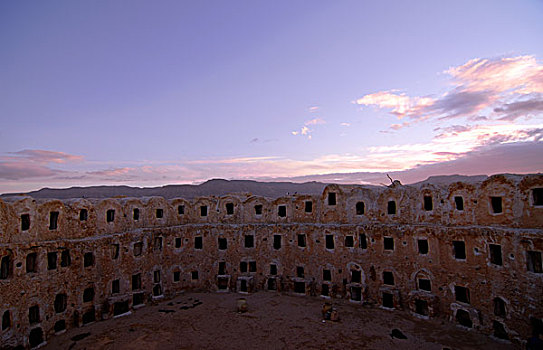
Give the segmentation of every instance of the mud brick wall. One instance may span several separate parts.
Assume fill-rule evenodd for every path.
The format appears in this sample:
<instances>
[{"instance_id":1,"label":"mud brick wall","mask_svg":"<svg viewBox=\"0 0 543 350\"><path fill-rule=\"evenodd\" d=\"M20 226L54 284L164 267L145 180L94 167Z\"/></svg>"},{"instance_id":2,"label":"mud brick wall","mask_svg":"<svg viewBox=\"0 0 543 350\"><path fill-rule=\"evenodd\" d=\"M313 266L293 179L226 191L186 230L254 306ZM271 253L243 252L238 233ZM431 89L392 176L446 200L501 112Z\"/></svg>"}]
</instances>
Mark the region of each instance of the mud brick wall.
<instances>
[{"instance_id":1,"label":"mud brick wall","mask_svg":"<svg viewBox=\"0 0 543 350\"><path fill-rule=\"evenodd\" d=\"M403 310L421 318L442 318L493 336L519 342L529 337L534 325L541 324L543 317L543 175L495 175L479 183L425 184L414 186L392 185L388 187L328 185L320 196L296 195L272 199L248 195L166 200L162 198L130 198L54 200L36 200L29 197L13 197L0 201L0 315L2 322L0 337L2 347L21 345L35 347L63 330L128 313L153 301L171 297L184 290L200 290L248 293L260 290L347 299L354 303L368 303L393 310Z\"/></svg>"}]
</instances>

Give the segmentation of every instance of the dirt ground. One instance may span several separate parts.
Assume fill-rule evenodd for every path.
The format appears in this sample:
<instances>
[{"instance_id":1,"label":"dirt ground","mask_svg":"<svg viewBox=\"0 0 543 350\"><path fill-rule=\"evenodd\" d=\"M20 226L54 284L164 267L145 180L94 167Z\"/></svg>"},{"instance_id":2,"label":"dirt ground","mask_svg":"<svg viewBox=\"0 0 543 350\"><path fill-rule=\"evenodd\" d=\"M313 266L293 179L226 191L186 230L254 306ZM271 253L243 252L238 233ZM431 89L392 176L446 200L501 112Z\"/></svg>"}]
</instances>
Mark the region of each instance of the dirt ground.
<instances>
[{"instance_id":1,"label":"dirt ground","mask_svg":"<svg viewBox=\"0 0 543 350\"><path fill-rule=\"evenodd\" d=\"M340 322L322 321L321 312L324 299L283 295L275 293L260 292L249 295L242 295L235 293L186 293L165 301L133 311L131 315L94 323L76 329L72 329L61 335L51 337L44 349L225 349L430 349L490 349L495 350L515 348L512 344L496 341L491 338L440 320L420 320L401 312L354 304L343 300L334 300L334 306L339 310ZM247 313L236 313L237 299L246 297L249 309ZM391 338L392 329L399 329L408 339Z\"/></svg>"}]
</instances>

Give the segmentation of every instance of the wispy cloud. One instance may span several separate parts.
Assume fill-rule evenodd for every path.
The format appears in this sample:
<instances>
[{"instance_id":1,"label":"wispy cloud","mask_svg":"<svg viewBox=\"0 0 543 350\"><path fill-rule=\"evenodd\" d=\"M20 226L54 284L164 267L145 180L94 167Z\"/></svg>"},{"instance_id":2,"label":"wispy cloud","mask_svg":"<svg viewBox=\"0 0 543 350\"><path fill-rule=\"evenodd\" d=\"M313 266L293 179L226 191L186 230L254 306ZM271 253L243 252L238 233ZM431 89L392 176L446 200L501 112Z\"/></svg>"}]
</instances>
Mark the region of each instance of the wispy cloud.
<instances>
[{"instance_id":1,"label":"wispy cloud","mask_svg":"<svg viewBox=\"0 0 543 350\"><path fill-rule=\"evenodd\" d=\"M291 132L291 134L296 136L297 135L305 136L309 139L313 139L311 134L314 130L308 127L317 125L326 124L325 120L321 118L313 118L313 119L306 121L302 127L299 131L297 130Z\"/></svg>"},{"instance_id":2,"label":"wispy cloud","mask_svg":"<svg viewBox=\"0 0 543 350\"><path fill-rule=\"evenodd\" d=\"M14 160L26 160L34 162L43 163L64 163L68 162L81 161L83 160L83 156L73 155L62 152L58 152L45 150L31 150L28 149L20 151L7 153L12 156L1 157L2 160L8 158Z\"/></svg>"},{"instance_id":3,"label":"wispy cloud","mask_svg":"<svg viewBox=\"0 0 543 350\"><path fill-rule=\"evenodd\" d=\"M64 173L64 171L52 168L49 164L59 164L73 162L79 162L83 160L82 156L67 154L67 153L43 150L31 150L27 149L21 151L13 152L9 152L0 157L0 179L13 180L18 180L32 178L37 178L50 177Z\"/></svg>"},{"instance_id":4,"label":"wispy cloud","mask_svg":"<svg viewBox=\"0 0 543 350\"><path fill-rule=\"evenodd\" d=\"M310 120L305 122L304 124L307 126L308 125L314 125L325 124L326 122L326 121L320 118L314 118Z\"/></svg>"},{"instance_id":5,"label":"wispy cloud","mask_svg":"<svg viewBox=\"0 0 543 350\"><path fill-rule=\"evenodd\" d=\"M356 100L356 104L364 106L376 106L380 108L389 109L391 113L400 119L407 118L412 122L391 125L394 130L407 126L412 123L432 118L443 120L458 118L481 118L480 113L486 110L492 112L487 118L498 120L512 120L522 117L529 117L541 113L543 109L543 66L537 62L534 56L518 56L487 59L473 59L462 65L450 68L443 72L450 76L451 88L446 92L438 96L411 97L396 90L382 91L366 95Z\"/></svg>"}]
</instances>

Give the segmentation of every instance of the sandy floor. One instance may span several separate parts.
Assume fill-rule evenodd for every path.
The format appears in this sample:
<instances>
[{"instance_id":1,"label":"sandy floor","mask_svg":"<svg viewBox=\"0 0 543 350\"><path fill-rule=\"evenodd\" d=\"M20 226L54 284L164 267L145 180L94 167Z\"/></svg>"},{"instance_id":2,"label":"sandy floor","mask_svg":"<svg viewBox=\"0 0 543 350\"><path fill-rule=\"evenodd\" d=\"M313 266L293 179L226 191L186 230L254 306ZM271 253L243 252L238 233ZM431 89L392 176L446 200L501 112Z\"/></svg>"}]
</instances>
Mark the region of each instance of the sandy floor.
<instances>
[{"instance_id":1,"label":"sandy floor","mask_svg":"<svg viewBox=\"0 0 543 350\"><path fill-rule=\"evenodd\" d=\"M495 341L486 336L462 329L446 322L414 319L402 312L385 310L353 304L346 301L334 301L334 305L340 312L340 322L322 322L321 317L322 298L287 296L274 293L262 292L246 296L250 311L243 314L236 313L237 299L244 296L234 293L188 293L152 306L146 306L127 316L91 324L51 338L44 349L196 349L337 349L489 349L496 350L513 348L510 344ZM408 339L394 339L389 335L394 328L401 330Z\"/></svg>"}]
</instances>

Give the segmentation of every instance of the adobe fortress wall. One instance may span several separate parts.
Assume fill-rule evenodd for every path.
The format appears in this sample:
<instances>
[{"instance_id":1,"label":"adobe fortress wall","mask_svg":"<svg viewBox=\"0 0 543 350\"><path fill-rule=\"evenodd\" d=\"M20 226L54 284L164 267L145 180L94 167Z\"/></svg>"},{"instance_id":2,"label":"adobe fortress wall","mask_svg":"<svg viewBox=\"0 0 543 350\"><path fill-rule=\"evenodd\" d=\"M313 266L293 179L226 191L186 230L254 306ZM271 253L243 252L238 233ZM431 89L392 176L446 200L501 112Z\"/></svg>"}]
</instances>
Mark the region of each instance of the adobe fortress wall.
<instances>
[{"instance_id":1,"label":"adobe fortress wall","mask_svg":"<svg viewBox=\"0 0 543 350\"><path fill-rule=\"evenodd\" d=\"M348 299L354 303L369 303L392 310L403 310L421 318L440 317L487 334L518 341L529 338L533 325L543 320L543 175L495 175L480 183L455 182L447 185L391 186L385 187L327 185L320 196L291 195L273 199L248 195L166 200L160 197L107 199L37 200L27 197L16 197L0 201L0 315L2 322L0 341L3 346L38 346L56 333L92 322L128 313L153 301L173 296L186 289L249 293L259 290Z\"/></svg>"}]
</instances>

